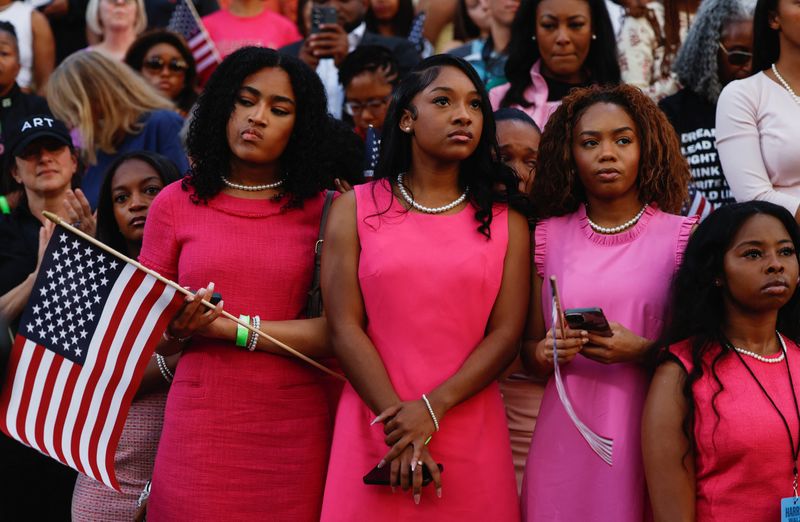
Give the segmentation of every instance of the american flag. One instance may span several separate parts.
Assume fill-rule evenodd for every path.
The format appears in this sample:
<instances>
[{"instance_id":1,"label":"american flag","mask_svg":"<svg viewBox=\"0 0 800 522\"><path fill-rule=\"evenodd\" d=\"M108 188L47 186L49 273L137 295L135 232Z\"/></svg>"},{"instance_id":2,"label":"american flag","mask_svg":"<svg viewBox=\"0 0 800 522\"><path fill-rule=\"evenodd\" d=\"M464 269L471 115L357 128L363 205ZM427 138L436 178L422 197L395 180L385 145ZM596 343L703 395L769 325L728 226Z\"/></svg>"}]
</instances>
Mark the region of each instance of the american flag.
<instances>
[{"instance_id":1,"label":"american flag","mask_svg":"<svg viewBox=\"0 0 800 522\"><path fill-rule=\"evenodd\" d=\"M196 62L197 74L203 73L207 69L221 62L220 57L213 42L206 31L194 7L189 3L193 0L178 0L176 7L169 21L167 29L179 34L186 40Z\"/></svg>"},{"instance_id":2,"label":"american flag","mask_svg":"<svg viewBox=\"0 0 800 522\"><path fill-rule=\"evenodd\" d=\"M182 297L175 289L142 270L111 255L73 233L58 227L48 246L26 310L23 314L8 364L8 370L0 397L0 429L11 437L119 491L113 465L116 448L129 407L150 357L169 320L181 305Z\"/></svg>"},{"instance_id":3,"label":"american flag","mask_svg":"<svg viewBox=\"0 0 800 522\"><path fill-rule=\"evenodd\" d=\"M365 152L364 173L364 177L368 179L372 178L377 165L380 153L380 139L376 130L371 126L369 126L366 133L365 142Z\"/></svg>"}]
</instances>

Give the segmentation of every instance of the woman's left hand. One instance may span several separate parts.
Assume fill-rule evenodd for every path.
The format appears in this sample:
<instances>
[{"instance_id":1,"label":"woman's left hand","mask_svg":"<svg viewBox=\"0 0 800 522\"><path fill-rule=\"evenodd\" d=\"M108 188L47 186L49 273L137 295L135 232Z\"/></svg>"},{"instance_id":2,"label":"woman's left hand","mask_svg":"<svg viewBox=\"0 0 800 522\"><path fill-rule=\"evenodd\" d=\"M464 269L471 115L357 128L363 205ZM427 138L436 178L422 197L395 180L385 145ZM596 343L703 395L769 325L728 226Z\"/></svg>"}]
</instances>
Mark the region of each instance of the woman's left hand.
<instances>
[{"instance_id":1,"label":"woman's left hand","mask_svg":"<svg viewBox=\"0 0 800 522\"><path fill-rule=\"evenodd\" d=\"M65 220L71 225L94 237L96 230L96 218L92 211L87 199L80 189L74 189L76 191L68 190L64 199Z\"/></svg>"},{"instance_id":2,"label":"woman's left hand","mask_svg":"<svg viewBox=\"0 0 800 522\"><path fill-rule=\"evenodd\" d=\"M619 323L609 323L613 335L609 337L600 336L589 332L589 343L584 346L580 353L593 360L606 364L611 364L625 362L637 362L641 360L652 341L637 335Z\"/></svg>"},{"instance_id":3,"label":"woman's left hand","mask_svg":"<svg viewBox=\"0 0 800 522\"><path fill-rule=\"evenodd\" d=\"M412 444L414 448L412 459L415 463L419 459L425 443L435 430L435 426L423 399L419 400L402 402L388 408L376 417L373 423L384 422L385 443L392 448L383 458L382 463L390 462L399 457L403 450Z\"/></svg>"}]
</instances>

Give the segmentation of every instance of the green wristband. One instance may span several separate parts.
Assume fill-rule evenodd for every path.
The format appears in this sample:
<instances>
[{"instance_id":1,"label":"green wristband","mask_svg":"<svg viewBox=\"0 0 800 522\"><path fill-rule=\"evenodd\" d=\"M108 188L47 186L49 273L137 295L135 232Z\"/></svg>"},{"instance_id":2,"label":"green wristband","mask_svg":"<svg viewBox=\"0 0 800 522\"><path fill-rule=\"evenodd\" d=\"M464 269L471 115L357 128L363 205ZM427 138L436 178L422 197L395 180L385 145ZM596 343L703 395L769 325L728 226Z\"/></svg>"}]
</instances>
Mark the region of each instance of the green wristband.
<instances>
[{"instance_id":1,"label":"green wristband","mask_svg":"<svg viewBox=\"0 0 800 522\"><path fill-rule=\"evenodd\" d=\"M6 197L4 196L0 196L0 214L10 214L11 211L10 206Z\"/></svg>"},{"instance_id":2,"label":"green wristband","mask_svg":"<svg viewBox=\"0 0 800 522\"><path fill-rule=\"evenodd\" d=\"M245 348L247 345L247 341L249 334L249 330L240 324L237 323L236 346ZM247 315L240 315L239 320L245 323L249 324L251 318Z\"/></svg>"}]
</instances>

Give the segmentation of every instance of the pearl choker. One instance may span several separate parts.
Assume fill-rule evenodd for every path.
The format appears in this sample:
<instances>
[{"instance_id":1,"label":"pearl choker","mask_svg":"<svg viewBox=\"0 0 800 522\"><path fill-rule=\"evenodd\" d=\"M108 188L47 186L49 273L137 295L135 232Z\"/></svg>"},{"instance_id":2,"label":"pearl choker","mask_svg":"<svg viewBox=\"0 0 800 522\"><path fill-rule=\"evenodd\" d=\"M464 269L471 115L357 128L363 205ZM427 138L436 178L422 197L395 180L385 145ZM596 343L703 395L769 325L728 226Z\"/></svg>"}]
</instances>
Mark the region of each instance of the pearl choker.
<instances>
[{"instance_id":1,"label":"pearl choker","mask_svg":"<svg viewBox=\"0 0 800 522\"><path fill-rule=\"evenodd\" d=\"M452 209L461 204L465 200L469 190L468 186L465 190L456 200L446 205L438 207L426 207L417 203L410 195L407 191L403 183L403 173L400 173L397 178L398 189L403 198L410 206L423 213L434 214L442 213Z\"/></svg>"},{"instance_id":2,"label":"pearl choker","mask_svg":"<svg viewBox=\"0 0 800 522\"><path fill-rule=\"evenodd\" d=\"M590 226L594 231L604 234L615 234L623 231L635 225L640 219L644 213L648 205L644 205L640 211L631 219L621 225L613 227L604 227L596 224L589 218L587 212L587 219Z\"/></svg>"},{"instance_id":3,"label":"pearl choker","mask_svg":"<svg viewBox=\"0 0 800 522\"><path fill-rule=\"evenodd\" d=\"M774 74L779 81L782 85L789 93L796 104L800 105L800 96L798 96L788 83L780 74L777 69L776 65L773 63L771 67Z\"/></svg>"},{"instance_id":4,"label":"pearl choker","mask_svg":"<svg viewBox=\"0 0 800 522\"><path fill-rule=\"evenodd\" d=\"M225 176L221 176L223 183L228 187L240 190L253 192L266 190L276 188L280 186L284 183L283 179L277 181L273 183L258 185L244 185L235 183L228 180Z\"/></svg>"},{"instance_id":5,"label":"pearl choker","mask_svg":"<svg viewBox=\"0 0 800 522\"><path fill-rule=\"evenodd\" d=\"M778 363L783 361L786 357L786 348L782 336L778 335L778 337L781 347L781 354L776 357L766 357L760 354L731 345L732 348L740 354L748 356L757 360L761 362L768 363Z\"/></svg>"}]
</instances>

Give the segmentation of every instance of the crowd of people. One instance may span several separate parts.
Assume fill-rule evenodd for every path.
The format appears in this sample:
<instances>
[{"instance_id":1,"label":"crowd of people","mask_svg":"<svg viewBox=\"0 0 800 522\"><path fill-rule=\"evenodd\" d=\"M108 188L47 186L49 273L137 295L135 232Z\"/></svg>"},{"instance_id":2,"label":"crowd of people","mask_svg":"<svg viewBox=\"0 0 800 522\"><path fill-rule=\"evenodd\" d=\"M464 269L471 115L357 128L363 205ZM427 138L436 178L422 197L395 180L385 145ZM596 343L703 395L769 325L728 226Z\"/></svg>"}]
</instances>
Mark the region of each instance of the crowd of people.
<instances>
[{"instance_id":1,"label":"crowd of people","mask_svg":"<svg viewBox=\"0 0 800 522\"><path fill-rule=\"evenodd\" d=\"M100 521L261 520L292 521L418 520L571 521L775 520L796 513L800 439L800 294L800 175L800 151L791 146L800 119L800 7L792 0L224 0L200 0L192 4L220 60L210 66L168 25L176 3L157 0L56 0L52 2L0 1L0 379L54 227L45 210L191 291L161 337L131 405L114 458L119 492L0 433L0 520ZM221 314L224 310L346 377L337 380Z\"/></svg>"}]
</instances>

